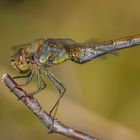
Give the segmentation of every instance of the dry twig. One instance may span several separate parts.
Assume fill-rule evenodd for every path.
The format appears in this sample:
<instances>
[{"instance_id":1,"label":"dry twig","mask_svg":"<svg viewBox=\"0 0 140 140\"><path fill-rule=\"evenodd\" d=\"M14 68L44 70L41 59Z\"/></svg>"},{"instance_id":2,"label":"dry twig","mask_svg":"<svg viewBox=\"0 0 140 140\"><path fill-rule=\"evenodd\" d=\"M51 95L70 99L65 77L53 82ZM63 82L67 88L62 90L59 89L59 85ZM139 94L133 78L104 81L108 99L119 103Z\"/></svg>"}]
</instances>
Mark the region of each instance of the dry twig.
<instances>
[{"instance_id":1,"label":"dry twig","mask_svg":"<svg viewBox=\"0 0 140 140\"><path fill-rule=\"evenodd\" d=\"M58 133L65 136L75 139L80 140L97 140L96 138L83 133L83 132L78 131L73 129L66 126L58 120L52 117L43 109L39 103L36 98L27 96L26 92L18 86L14 80L9 76L11 75L6 74L4 75L3 76L3 81L8 88L12 91L13 91L16 96L28 107L43 124L49 129L49 133Z\"/></svg>"}]
</instances>

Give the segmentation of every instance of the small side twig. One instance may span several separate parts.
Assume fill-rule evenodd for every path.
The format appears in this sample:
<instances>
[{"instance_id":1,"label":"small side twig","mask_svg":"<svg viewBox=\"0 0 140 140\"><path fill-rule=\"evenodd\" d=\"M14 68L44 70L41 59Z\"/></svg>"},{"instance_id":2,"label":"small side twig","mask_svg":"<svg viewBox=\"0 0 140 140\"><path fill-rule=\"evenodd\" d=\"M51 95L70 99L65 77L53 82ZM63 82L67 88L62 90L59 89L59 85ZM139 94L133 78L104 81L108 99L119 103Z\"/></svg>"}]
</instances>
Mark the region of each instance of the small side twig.
<instances>
[{"instance_id":1,"label":"small side twig","mask_svg":"<svg viewBox=\"0 0 140 140\"><path fill-rule=\"evenodd\" d=\"M19 99L28 107L43 124L49 129L49 133L58 133L65 136L75 139L80 140L97 140L97 138L93 137L83 133L83 132L78 131L73 129L66 126L58 120L52 117L43 109L39 103L36 98L27 96L26 92L18 86L14 80L9 76L11 75L6 74L4 75L3 76L3 81L5 84L18 98Z\"/></svg>"}]
</instances>

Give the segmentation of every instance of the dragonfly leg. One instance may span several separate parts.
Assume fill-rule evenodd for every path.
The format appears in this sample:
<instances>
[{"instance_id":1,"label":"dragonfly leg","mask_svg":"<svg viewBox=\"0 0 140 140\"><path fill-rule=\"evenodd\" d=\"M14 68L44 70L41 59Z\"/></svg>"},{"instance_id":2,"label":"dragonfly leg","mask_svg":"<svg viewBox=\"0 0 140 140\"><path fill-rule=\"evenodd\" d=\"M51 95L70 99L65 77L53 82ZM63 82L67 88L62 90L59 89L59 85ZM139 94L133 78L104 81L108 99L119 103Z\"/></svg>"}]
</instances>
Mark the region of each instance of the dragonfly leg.
<instances>
[{"instance_id":1,"label":"dragonfly leg","mask_svg":"<svg viewBox=\"0 0 140 140\"><path fill-rule=\"evenodd\" d=\"M12 77L12 79L25 78L26 78L30 75L32 71L30 71L27 75L23 75L17 76Z\"/></svg>"},{"instance_id":2,"label":"dragonfly leg","mask_svg":"<svg viewBox=\"0 0 140 140\"><path fill-rule=\"evenodd\" d=\"M30 97L30 98L33 97L35 94L39 93L41 90L43 90L46 86L45 82L41 73L39 69L37 74L37 85L38 87L36 91L34 91L33 93L28 93L28 95L27 96ZM21 98L23 98L24 96L23 96L17 100L21 100ZM42 85L41 85L41 82L42 82ZM41 87L41 86L43 86Z\"/></svg>"},{"instance_id":3,"label":"dragonfly leg","mask_svg":"<svg viewBox=\"0 0 140 140\"><path fill-rule=\"evenodd\" d=\"M34 73L35 72L30 71L27 75L16 76L12 78L15 79L24 78L28 78L24 84L18 85L14 87L11 91L12 91L18 86L24 86L30 83L33 77Z\"/></svg>"},{"instance_id":4,"label":"dragonfly leg","mask_svg":"<svg viewBox=\"0 0 140 140\"><path fill-rule=\"evenodd\" d=\"M55 104L51 110L50 113L51 116L53 111L54 111L54 113L53 117L55 117L56 113L57 112L60 101L62 98L66 90L66 88L55 78L53 74L49 72L45 72L47 75L50 81L51 81L58 91L60 93L58 98Z\"/></svg>"},{"instance_id":5,"label":"dragonfly leg","mask_svg":"<svg viewBox=\"0 0 140 140\"><path fill-rule=\"evenodd\" d=\"M23 86L28 85L31 81L34 75L34 72L32 71L30 72L26 75L17 76L13 77L13 79L26 78L28 78L24 84L18 85L19 86Z\"/></svg>"},{"instance_id":6,"label":"dragonfly leg","mask_svg":"<svg viewBox=\"0 0 140 140\"><path fill-rule=\"evenodd\" d=\"M43 90L46 86L45 79L44 81L43 76L41 72L40 71L39 69L37 72L37 87L38 87L36 91L32 93L29 93L28 96L32 96L38 93ZM42 83L42 84L41 85L41 83Z\"/></svg>"},{"instance_id":7,"label":"dragonfly leg","mask_svg":"<svg viewBox=\"0 0 140 140\"><path fill-rule=\"evenodd\" d=\"M50 115L51 115L53 111L55 111L53 116L54 118L56 114L59 106L60 101L62 98L66 90L66 89L65 87L63 93L59 94L59 97L56 102L52 109L51 108Z\"/></svg>"}]
</instances>

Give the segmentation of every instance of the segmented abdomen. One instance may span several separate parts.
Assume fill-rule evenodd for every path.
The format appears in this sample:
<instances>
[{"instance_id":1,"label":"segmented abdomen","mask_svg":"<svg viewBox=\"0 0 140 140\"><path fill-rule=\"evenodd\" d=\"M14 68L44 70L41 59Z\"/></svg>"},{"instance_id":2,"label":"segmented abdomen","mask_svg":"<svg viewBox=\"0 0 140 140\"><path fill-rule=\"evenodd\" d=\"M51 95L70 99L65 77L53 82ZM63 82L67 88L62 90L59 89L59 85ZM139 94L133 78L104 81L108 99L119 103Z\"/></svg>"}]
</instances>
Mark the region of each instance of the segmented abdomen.
<instances>
[{"instance_id":1,"label":"segmented abdomen","mask_svg":"<svg viewBox=\"0 0 140 140\"><path fill-rule=\"evenodd\" d=\"M80 43L78 48L71 48L71 60L77 63L80 63L81 64L91 60L95 58L109 53L114 51L130 47L137 46L135 45L140 45L140 35L132 35L134 36L129 36L122 38L114 40L112 40L96 43L90 43L86 44L86 43L80 45Z\"/></svg>"}]
</instances>

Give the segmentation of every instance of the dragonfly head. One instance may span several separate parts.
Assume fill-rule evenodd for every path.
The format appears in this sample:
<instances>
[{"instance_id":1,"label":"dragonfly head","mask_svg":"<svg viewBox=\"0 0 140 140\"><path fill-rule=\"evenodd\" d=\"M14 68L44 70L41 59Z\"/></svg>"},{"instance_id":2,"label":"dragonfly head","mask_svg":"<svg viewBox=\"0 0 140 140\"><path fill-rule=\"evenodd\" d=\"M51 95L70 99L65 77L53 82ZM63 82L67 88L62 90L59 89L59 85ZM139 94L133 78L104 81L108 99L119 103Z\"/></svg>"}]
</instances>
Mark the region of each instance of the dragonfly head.
<instances>
[{"instance_id":1,"label":"dragonfly head","mask_svg":"<svg viewBox=\"0 0 140 140\"><path fill-rule=\"evenodd\" d=\"M30 60L29 62L29 57L25 49L21 48L20 49L19 48L11 58L11 64L13 68L17 71L21 73L25 73L29 71L30 69L30 64L29 66Z\"/></svg>"}]
</instances>

